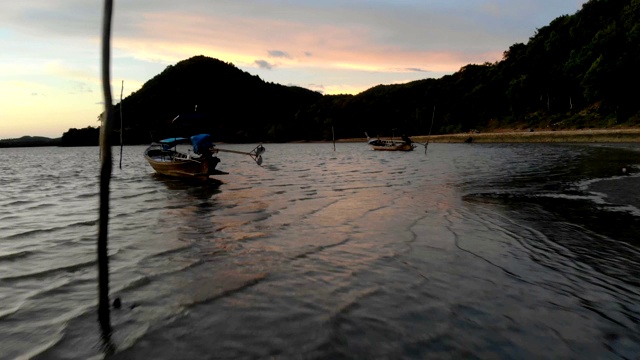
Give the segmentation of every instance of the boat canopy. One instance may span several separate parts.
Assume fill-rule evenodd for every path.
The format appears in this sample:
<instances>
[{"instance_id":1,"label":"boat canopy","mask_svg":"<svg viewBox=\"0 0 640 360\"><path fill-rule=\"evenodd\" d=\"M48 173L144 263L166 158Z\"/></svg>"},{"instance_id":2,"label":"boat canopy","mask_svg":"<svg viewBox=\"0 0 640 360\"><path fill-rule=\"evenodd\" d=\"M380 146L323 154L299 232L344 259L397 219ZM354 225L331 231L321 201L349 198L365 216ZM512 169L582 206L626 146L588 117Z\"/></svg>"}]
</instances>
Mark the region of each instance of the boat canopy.
<instances>
[{"instance_id":1,"label":"boat canopy","mask_svg":"<svg viewBox=\"0 0 640 360\"><path fill-rule=\"evenodd\" d=\"M181 137L177 137L175 138L169 138L161 140L158 142L163 145L162 146L164 150L168 150L174 147L179 144L189 143L189 139Z\"/></svg>"},{"instance_id":2,"label":"boat canopy","mask_svg":"<svg viewBox=\"0 0 640 360\"><path fill-rule=\"evenodd\" d=\"M201 134L192 136L190 137L193 148L194 152L201 155L203 152L210 148L214 145L209 134Z\"/></svg>"},{"instance_id":3,"label":"boat canopy","mask_svg":"<svg viewBox=\"0 0 640 360\"><path fill-rule=\"evenodd\" d=\"M202 155L203 151L205 151L210 148L214 145L209 134L200 134L189 137L191 138L178 137L165 139L158 141L162 146L164 150L168 150L180 144L191 144L195 153Z\"/></svg>"}]
</instances>

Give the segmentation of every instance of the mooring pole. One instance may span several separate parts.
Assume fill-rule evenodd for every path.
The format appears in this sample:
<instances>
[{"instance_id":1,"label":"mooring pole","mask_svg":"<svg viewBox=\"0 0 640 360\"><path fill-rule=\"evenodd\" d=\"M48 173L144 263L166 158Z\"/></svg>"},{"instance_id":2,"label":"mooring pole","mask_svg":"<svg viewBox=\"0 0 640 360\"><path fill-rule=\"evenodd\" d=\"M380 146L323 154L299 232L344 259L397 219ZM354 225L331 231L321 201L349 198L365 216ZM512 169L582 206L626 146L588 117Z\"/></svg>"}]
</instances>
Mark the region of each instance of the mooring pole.
<instances>
[{"instance_id":1,"label":"mooring pole","mask_svg":"<svg viewBox=\"0 0 640 360\"><path fill-rule=\"evenodd\" d=\"M427 153L427 149L429 142L434 121L435 115L435 104L434 106L432 115L432 119L430 127L429 132L426 143L425 144L425 156Z\"/></svg>"},{"instance_id":2,"label":"mooring pole","mask_svg":"<svg viewBox=\"0 0 640 360\"><path fill-rule=\"evenodd\" d=\"M113 118L111 89L110 88L110 47L111 23L113 8L113 0L105 0L104 5L102 37L101 75L104 98L104 109L100 131L100 151L101 155L99 221L97 252L98 258L98 288L99 292L98 319L104 336L109 337L111 333L109 291L108 246L109 190L112 167L111 134Z\"/></svg>"},{"instance_id":3,"label":"mooring pole","mask_svg":"<svg viewBox=\"0 0 640 360\"><path fill-rule=\"evenodd\" d=\"M123 144L123 131L124 133L123 126L123 105L122 100L123 94L124 80L122 80L121 86L119 110L120 118L120 153L119 164L119 168L122 169Z\"/></svg>"},{"instance_id":4,"label":"mooring pole","mask_svg":"<svg viewBox=\"0 0 640 360\"><path fill-rule=\"evenodd\" d=\"M333 148L334 152L336 150L335 143L335 135L334 128L332 125L332 134L333 144Z\"/></svg>"}]
</instances>

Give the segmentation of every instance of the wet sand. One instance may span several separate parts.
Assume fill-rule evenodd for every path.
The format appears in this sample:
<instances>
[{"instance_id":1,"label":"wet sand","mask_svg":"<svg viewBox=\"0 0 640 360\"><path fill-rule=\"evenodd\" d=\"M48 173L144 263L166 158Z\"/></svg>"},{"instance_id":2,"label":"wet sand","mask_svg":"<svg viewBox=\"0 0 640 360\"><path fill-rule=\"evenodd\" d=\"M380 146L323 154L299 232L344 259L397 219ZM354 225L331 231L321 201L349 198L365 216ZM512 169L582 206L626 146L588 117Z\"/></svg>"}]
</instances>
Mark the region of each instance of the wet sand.
<instances>
[{"instance_id":1,"label":"wet sand","mask_svg":"<svg viewBox=\"0 0 640 360\"><path fill-rule=\"evenodd\" d=\"M423 143L427 142L440 143L461 143L465 142L472 143L549 143L553 142L558 143L635 143L640 142L640 128L634 128L632 129L595 129L544 131L510 130L499 130L494 132L464 133L440 135L415 135L410 137L414 142ZM365 137L356 139L343 139L337 141L339 142L359 142L366 141ZM380 138L389 139L386 136ZM400 140L400 136L394 139Z\"/></svg>"},{"instance_id":2,"label":"wet sand","mask_svg":"<svg viewBox=\"0 0 640 360\"><path fill-rule=\"evenodd\" d=\"M547 131L509 131L478 133L468 133L441 135L425 136L416 136L412 137L413 141L424 143L429 139L429 142L448 143L470 142L479 143L513 143L536 142L581 143L587 142L592 143L633 142L640 142L640 129L621 129L617 130L603 129L589 129L585 130L569 130Z\"/></svg>"}]
</instances>

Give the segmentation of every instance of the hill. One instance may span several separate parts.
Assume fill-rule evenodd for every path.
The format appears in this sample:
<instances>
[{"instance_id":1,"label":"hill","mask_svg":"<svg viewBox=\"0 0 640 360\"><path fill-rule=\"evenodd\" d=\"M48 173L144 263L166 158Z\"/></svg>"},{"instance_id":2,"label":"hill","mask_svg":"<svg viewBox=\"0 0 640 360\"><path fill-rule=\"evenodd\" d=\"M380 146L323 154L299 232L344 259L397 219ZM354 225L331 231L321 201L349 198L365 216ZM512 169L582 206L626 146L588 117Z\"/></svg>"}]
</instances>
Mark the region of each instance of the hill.
<instances>
[{"instance_id":1,"label":"hill","mask_svg":"<svg viewBox=\"0 0 640 360\"><path fill-rule=\"evenodd\" d=\"M295 115L300 109L308 107L323 97L320 93L297 87L268 83L237 68L234 65L204 56L196 56L168 67L160 74L145 83L141 89L126 98L115 107L115 124L120 124L119 113L122 105L126 141L136 143L144 143L164 137L180 135L181 131L191 131L196 130L215 134L216 139L233 142L243 142L262 141L267 137L274 141L285 141L296 137L293 135L304 131L304 124L296 123ZM196 111L200 118L197 122L192 121L186 124L171 121L178 115L193 115Z\"/></svg>"},{"instance_id":2,"label":"hill","mask_svg":"<svg viewBox=\"0 0 640 360\"><path fill-rule=\"evenodd\" d=\"M547 26L541 28L525 43L514 44L505 51L503 59L494 63L469 64L453 74L437 79L426 79L398 85L379 85L357 95L324 95L301 88L268 83L237 68L232 64L203 56L197 56L168 67L115 107L116 127L119 122L119 106L124 109L125 141L129 143L144 143L164 137L177 135L184 126L178 127L172 121L177 115L193 113L196 107L201 120L188 125L213 134L218 141L239 142L309 140L330 139L332 126L340 138L361 137L366 130L371 134L390 135L392 130L409 134L426 134L433 120L433 134L448 134L476 129L484 131L500 128L565 129L635 127L640 126L640 69L640 0L590 0L575 14L558 17Z\"/></svg>"},{"instance_id":3,"label":"hill","mask_svg":"<svg viewBox=\"0 0 640 360\"><path fill-rule=\"evenodd\" d=\"M59 138L52 139L47 137L29 136L23 136L23 137L12 139L4 139L0 140L0 148L15 147L27 147L50 146L57 146L61 144L61 139Z\"/></svg>"},{"instance_id":4,"label":"hill","mask_svg":"<svg viewBox=\"0 0 640 360\"><path fill-rule=\"evenodd\" d=\"M341 98L334 101L331 118L351 135L359 137L365 127L371 133L389 134L391 128L397 128L412 134L425 134L434 118L434 133L447 134L477 129L485 131L501 128L566 129L632 127L640 126L640 89L637 85L640 77L640 0L590 0L576 14L559 17L541 29L525 43L514 44L505 52L502 60L495 63L470 64L451 75L438 79L428 79L397 85L376 86L344 102Z\"/></svg>"}]
</instances>

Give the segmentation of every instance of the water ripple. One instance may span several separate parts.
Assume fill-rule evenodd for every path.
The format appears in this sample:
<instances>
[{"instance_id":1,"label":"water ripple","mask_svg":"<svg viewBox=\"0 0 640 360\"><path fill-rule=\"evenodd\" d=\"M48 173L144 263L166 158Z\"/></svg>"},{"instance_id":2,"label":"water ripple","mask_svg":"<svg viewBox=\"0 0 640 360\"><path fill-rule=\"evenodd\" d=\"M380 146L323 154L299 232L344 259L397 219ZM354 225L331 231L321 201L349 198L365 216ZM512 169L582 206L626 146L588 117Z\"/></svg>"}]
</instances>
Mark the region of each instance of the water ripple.
<instances>
[{"instance_id":1,"label":"water ripple","mask_svg":"<svg viewBox=\"0 0 640 360\"><path fill-rule=\"evenodd\" d=\"M371 152L363 143L337 144L335 152L329 144L270 144L263 167L232 153L219 165L231 174L208 186L157 177L141 156L144 147L125 147L123 169L113 169L109 239L111 299L120 298L123 307L112 310L111 358L244 358L545 358L553 348L554 358L623 358L640 351L637 323L640 319L640 254L638 237L637 154L620 149L583 146L527 145L434 144L428 154ZM0 336L3 340L2 357L98 358L106 355L95 318L96 302L97 172L87 168L98 160L97 148L50 148L51 166L40 161L39 152L26 149L2 149L0 160L20 157L23 171L0 172L4 198L0 199ZM620 176L622 163L633 174ZM224 145L240 150L251 146Z\"/></svg>"}]
</instances>

